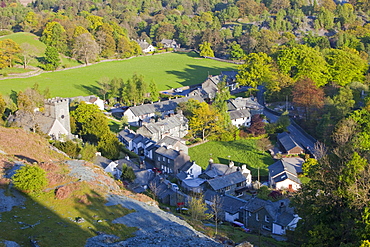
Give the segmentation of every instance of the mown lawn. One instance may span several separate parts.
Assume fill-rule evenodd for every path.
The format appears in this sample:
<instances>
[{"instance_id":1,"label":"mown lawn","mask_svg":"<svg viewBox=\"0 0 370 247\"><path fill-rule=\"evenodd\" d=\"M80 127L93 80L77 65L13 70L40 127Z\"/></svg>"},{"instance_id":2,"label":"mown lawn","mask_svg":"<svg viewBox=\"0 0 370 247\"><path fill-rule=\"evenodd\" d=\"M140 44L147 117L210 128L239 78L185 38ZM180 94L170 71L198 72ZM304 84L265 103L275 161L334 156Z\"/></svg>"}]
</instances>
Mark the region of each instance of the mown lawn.
<instances>
[{"instance_id":1,"label":"mown lawn","mask_svg":"<svg viewBox=\"0 0 370 247\"><path fill-rule=\"evenodd\" d=\"M0 81L0 93L5 94L9 94L12 90L19 91L32 86L37 82L42 90L48 87L52 96L69 97L83 95L98 94L97 81L103 78L122 78L126 80L136 73L144 76L145 81L149 83L152 79L158 86L159 91L173 88L201 83L206 79L208 74L212 75L216 75L223 71L237 69L236 65L207 59L201 58L195 53L166 53L168 54L153 55L140 57L119 61L105 62L75 69L45 73L35 77L16 79L8 79Z\"/></svg>"},{"instance_id":2,"label":"mown lawn","mask_svg":"<svg viewBox=\"0 0 370 247\"><path fill-rule=\"evenodd\" d=\"M233 161L235 165L239 165L246 164L248 169L250 169L252 173L252 176L257 176L258 168L260 168L260 176L268 176L268 166L272 164L273 160L268 153L259 151L256 147L256 140L252 139L244 139L246 140L241 140L226 142L220 142L212 141L196 146L189 148L189 154L192 160L196 160L194 161L203 168L207 167L210 158L211 156L215 164L216 163L228 164L230 159Z\"/></svg>"}]
</instances>

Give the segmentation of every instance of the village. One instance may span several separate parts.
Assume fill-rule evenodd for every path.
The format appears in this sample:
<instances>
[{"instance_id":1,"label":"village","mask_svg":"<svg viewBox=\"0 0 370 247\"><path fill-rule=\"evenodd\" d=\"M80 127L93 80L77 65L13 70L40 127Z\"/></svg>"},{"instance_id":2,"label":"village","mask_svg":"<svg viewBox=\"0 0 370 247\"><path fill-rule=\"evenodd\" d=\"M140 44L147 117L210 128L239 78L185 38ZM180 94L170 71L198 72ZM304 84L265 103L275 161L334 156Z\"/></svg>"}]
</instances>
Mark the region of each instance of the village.
<instances>
[{"instance_id":1,"label":"village","mask_svg":"<svg viewBox=\"0 0 370 247\"><path fill-rule=\"evenodd\" d=\"M294 231L300 218L294 211L290 204L289 196L280 196L284 193L288 195L293 193L300 188L301 183L299 176L302 172L302 167L304 154L310 155L310 145L303 143L292 134L285 132L277 134L277 145L269 151L275 159L275 163L268 167L268 180L262 181L259 176L252 178L252 173L245 164L236 164L230 158L227 164L214 163L211 155L205 170L188 155L188 147L184 139L189 130L188 120L177 106L182 102L186 102L191 99L201 102L214 98L218 91L217 84L225 77L229 91L240 90L235 82L236 72L228 71L216 76L210 76L199 86L168 90L166 93L176 95L173 99L129 107L116 107L111 109L111 113L120 115L128 120L129 126L119 132L117 137L126 149L138 155L139 159L131 159L127 154L124 159L116 160L110 160L97 153L95 163L118 180L122 179L127 188L136 193L144 193L149 190L161 204L177 208L178 212L186 213L189 209L189 204L194 196L200 196L210 208L217 197L220 209L218 222L228 222L246 232L253 232L267 235L280 236L284 239L287 231ZM70 101L78 101L97 105L100 110L104 110L104 101L95 96L89 96L66 99L55 98L46 101L44 113L35 115L35 120L42 131L54 139L62 139L71 135L69 108ZM246 98L238 97L227 101L228 111L232 124L237 127L250 126L252 116L256 114L265 114L264 106L257 102L257 97ZM135 175L135 179L131 181L125 180L122 176L123 167L130 167ZM262 199L258 197L258 190L263 186L271 188L269 199ZM25 126L31 122L24 117L16 117L11 121L19 121ZM270 118L264 121L274 121L269 110Z\"/></svg>"}]
</instances>

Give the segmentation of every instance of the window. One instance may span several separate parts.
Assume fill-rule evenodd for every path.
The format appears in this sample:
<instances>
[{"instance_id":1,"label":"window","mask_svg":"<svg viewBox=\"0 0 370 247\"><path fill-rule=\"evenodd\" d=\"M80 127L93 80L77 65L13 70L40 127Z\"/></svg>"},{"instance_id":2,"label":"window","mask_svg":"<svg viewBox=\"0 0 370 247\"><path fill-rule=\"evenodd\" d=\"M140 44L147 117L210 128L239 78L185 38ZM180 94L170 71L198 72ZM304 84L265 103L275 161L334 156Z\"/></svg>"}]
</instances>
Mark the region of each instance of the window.
<instances>
[{"instance_id":1,"label":"window","mask_svg":"<svg viewBox=\"0 0 370 247\"><path fill-rule=\"evenodd\" d=\"M163 157L163 161L165 162L165 157Z\"/></svg>"},{"instance_id":2,"label":"window","mask_svg":"<svg viewBox=\"0 0 370 247\"><path fill-rule=\"evenodd\" d=\"M167 159L168 165L170 163L170 159Z\"/></svg>"},{"instance_id":3,"label":"window","mask_svg":"<svg viewBox=\"0 0 370 247\"><path fill-rule=\"evenodd\" d=\"M260 214L256 213L256 221L259 221L259 215Z\"/></svg>"},{"instance_id":4,"label":"window","mask_svg":"<svg viewBox=\"0 0 370 247\"><path fill-rule=\"evenodd\" d=\"M270 217L267 215L265 215L265 222L269 222L270 221Z\"/></svg>"},{"instance_id":5,"label":"window","mask_svg":"<svg viewBox=\"0 0 370 247\"><path fill-rule=\"evenodd\" d=\"M264 225L261 227L265 230L271 231L271 228L268 226Z\"/></svg>"},{"instance_id":6,"label":"window","mask_svg":"<svg viewBox=\"0 0 370 247\"><path fill-rule=\"evenodd\" d=\"M160 161L160 157L158 157L158 161Z\"/></svg>"},{"instance_id":7,"label":"window","mask_svg":"<svg viewBox=\"0 0 370 247\"><path fill-rule=\"evenodd\" d=\"M248 216L251 217L252 216L251 212L248 212Z\"/></svg>"}]
</instances>

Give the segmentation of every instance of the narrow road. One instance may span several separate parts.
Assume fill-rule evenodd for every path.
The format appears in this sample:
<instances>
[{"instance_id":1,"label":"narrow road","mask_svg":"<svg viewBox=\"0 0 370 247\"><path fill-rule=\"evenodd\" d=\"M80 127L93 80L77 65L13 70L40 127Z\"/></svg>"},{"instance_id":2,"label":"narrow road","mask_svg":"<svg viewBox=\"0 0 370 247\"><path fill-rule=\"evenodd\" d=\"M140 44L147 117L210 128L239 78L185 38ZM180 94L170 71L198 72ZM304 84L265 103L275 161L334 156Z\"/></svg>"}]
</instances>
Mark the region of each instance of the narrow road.
<instances>
[{"instance_id":1,"label":"narrow road","mask_svg":"<svg viewBox=\"0 0 370 247\"><path fill-rule=\"evenodd\" d=\"M311 136L304 132L304 130L298 128L292 124L290 124L287 128L294 140L309 152L312 154L313 149L314 151L315 144L317 141ZM270 122L276 122L280 116L279 114L275 114L267 109L265 105L264 99L264 95L265 89L263 86L258 86L259 91L257 93L257 97L258 103L259 103L265 107L264 110L264 115L268 118Z\"/></svg>"}]
</instances>

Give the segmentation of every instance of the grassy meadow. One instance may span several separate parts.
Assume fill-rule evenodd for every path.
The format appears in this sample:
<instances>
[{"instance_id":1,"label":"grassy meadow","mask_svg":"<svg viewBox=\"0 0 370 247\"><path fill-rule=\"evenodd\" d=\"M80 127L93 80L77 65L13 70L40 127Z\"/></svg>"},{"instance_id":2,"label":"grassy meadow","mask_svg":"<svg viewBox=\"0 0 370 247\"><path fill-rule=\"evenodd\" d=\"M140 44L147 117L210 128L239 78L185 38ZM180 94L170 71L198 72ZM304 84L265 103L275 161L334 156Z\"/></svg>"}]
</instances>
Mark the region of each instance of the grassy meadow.
<instances>
[{"instance_id":1,"label":"grassy meadow","mask_svg":"<svg viewBox=\"0 0 370 247\"><path fill-rule=\"evenodd\" d=\"M272 164L273 160L268 153L259 151L256 146L256 139L245 139L241 140L226 142L222 142L210 141L206 143L196 146L189 148L189 154L192 160L193 160L204 169L208 166L208 162L211 156L215 163L229 164L229 159L233 161L235 165L239 165L246 164L248 169L250 169L252 173L252 176L257 176L258 170L256 169L260 168L260 176L268 176L268 166Z\"/></svg>"},{"instance_id":2,"label":"grassy meadow","mask_svg":"<svg viewBox=\"0 0 370 247\"><path fill-rule=\"evenodd\" d=\"M144 78L148 83L152 80L157 84L159 90L164 90L184 86L192 85L203 82L207 78L207 74L214 75L220 74L221 71L237 69L236 65L202 58L200 58L197 53L170 53L138 57L130 59L118 61L104 62L74 69L43 73L37 76L26 78L0 80L0 93L5 94L9 94L13 90L17 92L38 83L41 90L49 88L52 96L67 97L82 95L98 94L97 81L103 78L122 78L126 80L136 73L144 76Z\"/></svg>"}]
</instances>

